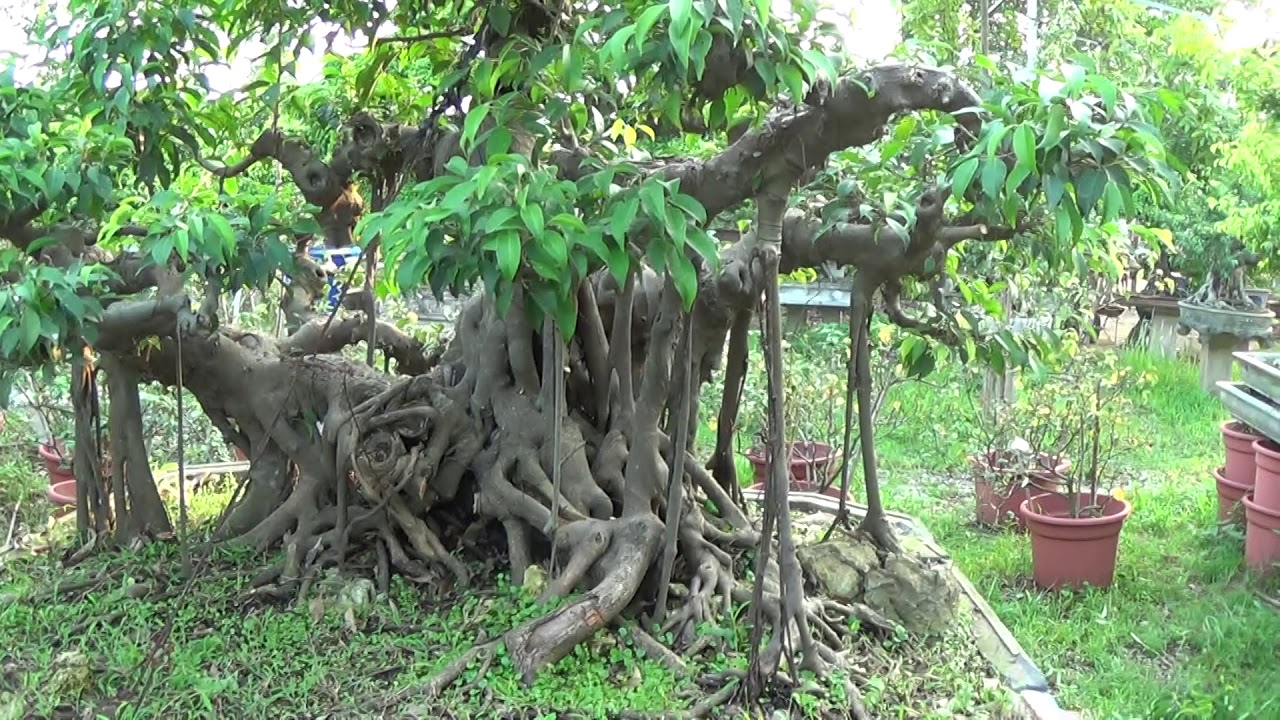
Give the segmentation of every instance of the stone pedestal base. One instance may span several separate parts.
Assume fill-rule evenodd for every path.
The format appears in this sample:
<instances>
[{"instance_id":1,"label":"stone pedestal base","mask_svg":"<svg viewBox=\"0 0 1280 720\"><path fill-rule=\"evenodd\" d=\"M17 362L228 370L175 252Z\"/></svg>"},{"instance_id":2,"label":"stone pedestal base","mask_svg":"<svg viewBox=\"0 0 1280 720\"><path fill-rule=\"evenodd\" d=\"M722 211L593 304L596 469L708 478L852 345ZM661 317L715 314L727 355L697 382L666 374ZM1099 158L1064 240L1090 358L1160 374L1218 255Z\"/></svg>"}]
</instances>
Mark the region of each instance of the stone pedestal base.
<instances>
[{"instance_id":1,"label":"stone pedestal base","mask_svg":"<svg viewBox=\"0 0 1280 720\"><path fill-rule=\"evenodd\" d=\"M1162 358L1171 359L1177 357L1179 313L1175 310L1172 311L1157 307L1153 312L1150 324L1148 343L1151 353Z\"/></svg>"},{"instance_id":2,"label":"stone pedestal base","mask_svg":"<svg viewBox=\"0 0 1280 720\"><path fill-rule=\"evenodd\" d=\"M1201 387L1207 392L1216 394L1217 388L1216 383L1221 380L1231 380L1234 363L1233 353L1239 348L1241 341L1236 336L1228 334L1216 334L1201 338Z\"/></svg>"}]
</instances>

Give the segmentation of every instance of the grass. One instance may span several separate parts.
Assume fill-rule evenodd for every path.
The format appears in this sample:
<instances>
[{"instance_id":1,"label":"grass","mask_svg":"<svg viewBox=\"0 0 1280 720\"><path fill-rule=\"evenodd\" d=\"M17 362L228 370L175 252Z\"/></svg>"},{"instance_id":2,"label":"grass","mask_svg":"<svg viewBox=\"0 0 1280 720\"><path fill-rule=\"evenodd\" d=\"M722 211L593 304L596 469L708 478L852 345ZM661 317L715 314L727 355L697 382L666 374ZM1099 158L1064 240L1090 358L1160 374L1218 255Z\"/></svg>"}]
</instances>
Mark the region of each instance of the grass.
<instances>
[{"instance_id":1,"label":"grass","mask_svg":"<svg viewBox=\"0 0 1280 720\"><path fill-rule=\"evenodd\" d=\"M493 572L491 584L464 595L449 595L396 578L390 596L370 602L350 597L364 586L332 580L317 584L316 601L297 607L266 597L243 597L243 590L264 559L226 551L214 555L212 568L184 593L177 548L162 544L93 558L68 572L57 567L55 552L6 562L0 586L0 717L65 717L90 708L98 717L301 717L305 716L546 717L602 717L625 710L645 712L685 707L708 692L642 655L624 631L604 632L528 686L499 653L488 668L472 667L459 686L434 702L414 690L479 637L492 637L544 609ZM1161 378L1135 420L1136 432L1115 476L1136 507L1123 532L1116 584L1107 591L1047 594L1029 584L1030 554L1026 536L980 530L973 525L973 497L964 471L977 387L946 366L929 382L895 387L887 414L901 419L877 433L889 507L923 518L1050 679L1062 703L1095 718L1181 718L1211 720L1280 717L1280 669L1275 662L1280 615L1254 595L1259 583L1241 571L1242 537L1214 523L1215 497L1207 471L1222 458L1217 422L1226 416L1217 402L1199 390L1196 367L1130 353L1125 362L1151 370ZM875 718L996 718L1008 715L1008 703L962 628L948 638L925 644L903 638L854 648L852 670L871 677L864 696ZM45 480L34 471L15 427L0 433L0 508L6 528L12 507L22 500L22 524L38 524ZM723 651L691 660L697 672L742 667L745 622L730 622ZM193 517L213 517L225 501L225 489L195 495ZM78 592L52 596L51 588L107 571L112 582ZM802 717L817 717L825 703L802 695L776 701ZM830 401L819 381L798 384L816 396L796 398L813 406ZM800 373L815 348L798 342L790 360ZM699 428L699 444L709 445L714 435L710 420ZM815 377L843 380L825 359Z\"/></svg>"},{"instance_id":2,"label":"grass","mask_svg":"<svg viewBox=\"0 0 1280 720\"><path fill-rule=\"evenodd\" d=\"M501 553L475 571L481 585L456 593L394 577L390 594L371 600L372 583L330 576L316 582L307 602L298 605L266 594L245 595L265 559L242 551L218 550L188 588L178 545L158 542L138 549L98 554L68 569L58 561L69 548L64 536L60 545L40 554L0 558L0 719L93 717L129 720L136 718L417 717L444 718L604 718L632 712L650 716L691 706L712 692L696 681L709 673L746 669L748 626L740 606L721 629L703 628L724 641L699 657L685 657L691 672L680 675L646 656L636 644L633 627L602 631L528 685L521 681L501 646L490 664L473 663L455 686L431 700L421 690L431 677L483 638L491 638L552 608L534 603L535 591L511 585L501 573ZM1012 718L1010 699L975 648L966 628L925 644L900 635L883 642L866 636L851 648L853 666L837 669L825 699L804 692L771 696L766 704L802 719L845 715L842 679L852 671L868 677L862 699L876 718L899 719ZM6 501L42 509L44 480L22 454L20 440L11 443L10 463L0 465ZM201 532L227 502L231 489L226 483L192 496L190 512Z\"/></svg>"},{"instance_id":3,"label":"grass","mask_svg":"<svg viewBox=\"0 0 1280 720\"><path fill-rule=\"evenodd\" d=\"M1197 367L1187 362L1158 360L1142 353L1125 353L1126 363L1156 373L1159 380L1137 417L1133 443L1120 459L1113 486L1124 487L1135 508L1122 532L1116 583L1107 591L1044 593L1030 585L1030 548L1026 536L981 530L973 524L973 496L962 475L967 449L960 432L973 418L968 402L921 385L902 386L898 397L914 418L881 442L888 505L923 519L1053 683L1061 703L1097 718L1202 718L1206 720L1280 717L1280 665L1276 664L1280 612L1258 598L1259 582L1242 571L1242 533L1216 526L1216 495L1208 472L1223 460L1218 423L1227 416L1217 401L1199 389ZM945 427L933 443L918 441Z\"/></svg>"}]
</instances>

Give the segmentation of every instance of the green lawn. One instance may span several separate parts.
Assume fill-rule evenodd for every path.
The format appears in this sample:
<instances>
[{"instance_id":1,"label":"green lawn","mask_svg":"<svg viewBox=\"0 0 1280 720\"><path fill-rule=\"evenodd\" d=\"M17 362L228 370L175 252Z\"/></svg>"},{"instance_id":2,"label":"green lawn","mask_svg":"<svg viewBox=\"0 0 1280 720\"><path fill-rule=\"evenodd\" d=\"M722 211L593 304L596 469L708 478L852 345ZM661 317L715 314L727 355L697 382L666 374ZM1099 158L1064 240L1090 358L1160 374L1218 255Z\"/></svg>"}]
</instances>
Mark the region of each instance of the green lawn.
<instances>
[{"instance_id":1,"label":"green lawn","mask_svg":"<svg viewBox=\"0 0 1280 720\"><path fill-rule=\"evenodd\" d=\"M1217 424L1227 415L1216 400L1199 390L1197 366L1187 362L1155 360L1143 353L1125 353L1126 363L1153 371L1159 379L1134 422L1135 441L1119 460L1114 485L1124 487L1135 508L1122 533L1116 582L1108 591L1047 594L1030 585L1030 546L1026 536L981 530L973 524L973 496L962 474L966 452L962 429L972 421L973 409L965 395L918 384L901 386L895 394L911 417L880 442L889 506L923 519L1054 684L1061 704L1099 718L1280 718L1280 612L1255 593L1275 593L1275 586L1247 576L1242 567L1243 533L1216 526L1216 496L1209 473L1224 456Z\"/></svg>"}]
</instances>

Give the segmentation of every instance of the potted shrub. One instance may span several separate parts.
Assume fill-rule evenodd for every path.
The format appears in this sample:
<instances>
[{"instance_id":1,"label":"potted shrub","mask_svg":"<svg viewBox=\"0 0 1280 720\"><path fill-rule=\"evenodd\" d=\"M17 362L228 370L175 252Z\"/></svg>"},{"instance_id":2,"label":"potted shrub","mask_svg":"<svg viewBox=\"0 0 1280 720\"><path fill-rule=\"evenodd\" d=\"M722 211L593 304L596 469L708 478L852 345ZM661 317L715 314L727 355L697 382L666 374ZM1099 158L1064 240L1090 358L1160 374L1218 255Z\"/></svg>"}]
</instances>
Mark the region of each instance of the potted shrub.
<instances>
[{"instance_id":1,"label":"potted shrub","mask_svg":"<svg viewBox=\"0 0 1280 720\"><path fill-rule=\"evenodd\" d=\"M63 442L55 438L37 443L36 452L45 466L49 479L50 487L73 479L73 474L70 465L71 456L67 447Z\"/></svg>"},{"instance_id":2,"label":"potted shrub","mask_svg":"<svg viewBox=\"0 0 1280 720\"><path fill-rule=\"evenodd\" d=\"M977 413L979 421L975 427L982 449L968 457L973 474L977 523L988 527L1000 525L1010 521L1020 530L1025 530L1025 521L1021 514L1021 506L1028 498L1045 493L1061 493L1063 489L1060 478L1070 467L1070 460L1042 450L1051 424L1049 414L1036 412L1034 395L1023 394L1022 399Z\"/></svg>"},{"instance_id":3,"label":"potted shrub","mask_svg":"<svg viewBox=\"0 0 1280 720\"><path fill-rule=\"evenodd\" d=\"M843 386L839 383L844 374L835 372L838 359L833 354L830 368L801 363L792 364L784 377L784 419L788 436L793 439L786 443L790 488L794 492L822 492L833 497L839 497L840 488L831 484L832 470L839 455L839 420L843 412ZM754 483L751 489L763 489L767 476L767 405L762 404L757 415L759 419L752 449L745 453L753 468ZM809 331L797 339L798 343L809 341L804 336L814 331ZM823 398L824 402L814 402L814 395Z\"/></svg>"},{"instance_id":4,"label":"potted shrub","mask_svg":"<svg viewBox=\"0 0 1280 720\"><path fill-rule=\"evenodd\" d=\"M1024 501L1022 510L1032 542L1033 577L1038 586L1050 589L1085 586L1108 587L1113 583L1120 532L1133 507L1122 495L1100 490L1109 465L1121 441L1120 428L1131 409L1130 392L1144 379L1128 368L1118 366L1115 356L1107 355L1054 384L1052 413L1058 422L1045 444L1078 459L1079 466L1058 476L1064 486L1064 493L1045 493Z\"/></svg>"}]
</instances>

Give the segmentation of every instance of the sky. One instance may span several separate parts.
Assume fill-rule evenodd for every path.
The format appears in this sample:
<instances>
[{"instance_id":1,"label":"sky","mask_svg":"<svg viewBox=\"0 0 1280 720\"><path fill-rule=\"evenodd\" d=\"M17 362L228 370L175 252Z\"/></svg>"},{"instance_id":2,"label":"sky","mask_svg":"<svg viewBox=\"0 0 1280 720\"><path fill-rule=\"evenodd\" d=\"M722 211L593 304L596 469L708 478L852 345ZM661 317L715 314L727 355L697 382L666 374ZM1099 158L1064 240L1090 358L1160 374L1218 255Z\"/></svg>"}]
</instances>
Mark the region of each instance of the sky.
<instances>
[{"instance_id":1,"label":"sky","mask_svg":"<svg viewBox=\"0 0 1280 720\"><path fill-rule=\"evenodd\" d=\"M888 55L897 44L900 37L896 0L821 0L821 4L828 7L825 16L835 22L844 32L847 47L854 56L870 61ZM25 28L37 11L41 0L0 0L0 56L7 50L21 57L18 77L24 81L34 76L32 65L40 60L42 53L28 43ZM238 58L229 66L208 68L206 72L214 91L226 91L245 83L251 69L251 57L260 53L262 47L242 47ZM323 56L308 51L298 61L298 80L303 83L319 77L323 66ZM364 46L363 38L355 40L340 37L335 44L335 52L350 52ZM790 10L790 0L773 0L775 9L784 13ZM393 34L395 29L385 28L381 34ZM322 37L326 31L319 31L315 37Z\"/></svg>"},{"instance_id":2,"label":"sky","mask_svg":"<svg viewBox=\"0 0 1280 720\"><path fill-rule=\"evenodd\" d=\"M846 51L867 62L887 56L900 40L899 0L821 0L828 9L825 14L840 26L846 40ZM1269 39L1280 40L1280 0L1262 0L1250 9L1237 0L1231 0L1224 13L1232 22L1223 39L1228 47L1253 47ZM25 27L44 0L0 0L0 56L8 51L20 56L19 78L25 80L32 77L32 64L39 61L41 54L27 42ZM214 91L226 91L244 83L251 70L251 57L257 54L253 48L244 48L232 65L209 68L206 72ZM299 62L298 80L302 82L317 78L321 72L323 60L320 54L308 52ZM335 49L340 52L355 50L360 44L339 38ZM785 13L790 10L790 0L773 0L775 10Z\"/></svg>"}]
</instances>

